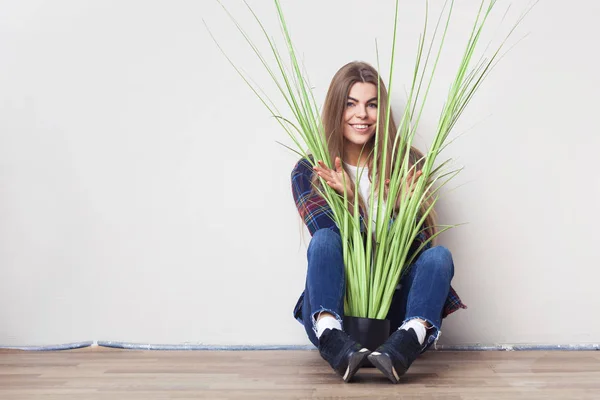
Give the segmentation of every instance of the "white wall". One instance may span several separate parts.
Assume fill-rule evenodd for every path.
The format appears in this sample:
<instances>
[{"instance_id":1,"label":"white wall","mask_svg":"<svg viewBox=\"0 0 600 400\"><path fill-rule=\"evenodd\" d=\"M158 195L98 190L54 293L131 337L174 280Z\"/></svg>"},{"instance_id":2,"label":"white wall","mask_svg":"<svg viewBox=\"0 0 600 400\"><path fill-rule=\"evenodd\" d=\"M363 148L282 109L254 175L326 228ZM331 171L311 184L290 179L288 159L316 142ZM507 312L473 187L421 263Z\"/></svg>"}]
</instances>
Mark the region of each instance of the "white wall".
<instances>
[{"instance_id":1,"label":"white wall","mask_svg":"<svg viewBox=\"0 0 600 400\"><path fill-rule=\"evenodd\" d=\"M0 345L40 345L90 340L111 340L140 343L265 344L308 344L304 331L290 314L304 283L307 234L301 237L301 226L290 194L289 173L297 158L274 142L287 138L217 50L202 23L203 17L228 51L259 83L269 82L215 1L3 1L0 9ZM445 320L443 344L510 343L582 344L600 341L597 288L600 275L597 246L600 194L597 153L600 143L597 120L600 64L597 53L599 3L593 0L544 0L539 3L514 36L530 35L506 56L471 104L454 134L468 131L444 153L465 168L439 206L443 223L469 222L441 239L453 252L457 269L454 285L470 308ZM283 2L290 27L321 102L334 71L350 60L361 59L375 64L374 37L379 39L383 66L389 58L392 1L287 1ZM453 28L447 42L447 64L442 62L420 130L422 146L431 137L436 118L478 1L458 1ZM423 6L403 0L394 104L401 108L421 19ZM255 0L251 3L274 35L278 34L272 2ZM239 0L224 2L258 40L257 30ZM514 0L511 18L527 7L528 0ZM430 1L432 14L440 12L441 0Z\"/></svg>"}]
</instances>

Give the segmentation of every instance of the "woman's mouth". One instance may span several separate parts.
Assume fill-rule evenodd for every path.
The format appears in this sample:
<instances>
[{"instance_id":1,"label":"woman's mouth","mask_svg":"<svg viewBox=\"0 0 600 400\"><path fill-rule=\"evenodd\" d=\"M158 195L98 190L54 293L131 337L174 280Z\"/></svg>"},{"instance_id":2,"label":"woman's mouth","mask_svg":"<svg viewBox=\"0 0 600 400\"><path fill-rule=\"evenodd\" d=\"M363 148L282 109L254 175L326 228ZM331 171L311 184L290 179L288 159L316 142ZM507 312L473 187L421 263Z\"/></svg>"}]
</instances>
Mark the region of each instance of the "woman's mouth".
<instances>
[{"instance_id":1,"label":"woman's mouth","mask_svg":"<svg viewBox=\"0 0 600 400\"><path fill-rule=\"evenodd\" d=\"M350 124L354 130L360 133L366 133L369 129L372 126L369 124Z\"/></svg>"}]
</instances>

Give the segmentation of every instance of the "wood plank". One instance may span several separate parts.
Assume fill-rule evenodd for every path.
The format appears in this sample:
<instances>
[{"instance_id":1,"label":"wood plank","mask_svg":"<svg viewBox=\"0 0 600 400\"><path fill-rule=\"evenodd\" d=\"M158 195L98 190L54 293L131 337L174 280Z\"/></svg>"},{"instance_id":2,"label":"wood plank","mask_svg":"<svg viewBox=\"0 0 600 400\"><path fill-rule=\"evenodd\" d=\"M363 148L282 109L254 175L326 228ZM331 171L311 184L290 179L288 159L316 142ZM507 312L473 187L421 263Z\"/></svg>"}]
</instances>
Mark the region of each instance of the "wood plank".
<instances>
[{"instance_id":1,"label":"wood plank","mask_svg":"<svg viewBox=\"0 0 600 400\"><path fill-rule=\"evenodd\" d=\"M384 399L388 398L446 400L527 399L600 399L600 358L598 352L570 351L488 352L429 352L420 357L398 385L393 385L375 369L362 368L352 384L344 384L315 351L140 351L91 348L56 352L36 352L6 351L0 352L0 399L20 400L39 399L108 399L112 400L195 399L323 399L328 398L369 399Z\"/></svg>"}]
</instances>

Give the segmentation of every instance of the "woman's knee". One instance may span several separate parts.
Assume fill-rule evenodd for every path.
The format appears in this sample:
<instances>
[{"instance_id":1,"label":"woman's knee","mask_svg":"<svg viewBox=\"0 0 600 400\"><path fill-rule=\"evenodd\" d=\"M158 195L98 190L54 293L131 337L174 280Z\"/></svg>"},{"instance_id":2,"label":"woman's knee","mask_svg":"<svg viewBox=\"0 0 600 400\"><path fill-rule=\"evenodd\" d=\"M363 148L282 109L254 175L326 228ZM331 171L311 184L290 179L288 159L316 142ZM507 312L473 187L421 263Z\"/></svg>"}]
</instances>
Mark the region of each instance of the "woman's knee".
<instances>
[{"instance_id":1,"label":"woman's knee","mask_svg":"<svg viewBox=\"0 0 600 400\"><path fill-rule=\"evenodd\" d=\"M426 265L428 269L434 269L436 273L447 275L452 278L454 274L454 267L452 255L449 249L443 246L434 246L424 251L420 257L421 261Z\"/></svg>"},{"instance_id":2,"label":"woman's knee","mask_svg":"<svg viewBox=\"0 0 600 400\"><path fill-rule=\"evenodd\" d=\"M327 228L316 230L316 232L313 235L308 247L308 257L317 256L323 255L325 253L338 252L342 252L341 236L336 232Z\"/></svg>"}]
</instances>

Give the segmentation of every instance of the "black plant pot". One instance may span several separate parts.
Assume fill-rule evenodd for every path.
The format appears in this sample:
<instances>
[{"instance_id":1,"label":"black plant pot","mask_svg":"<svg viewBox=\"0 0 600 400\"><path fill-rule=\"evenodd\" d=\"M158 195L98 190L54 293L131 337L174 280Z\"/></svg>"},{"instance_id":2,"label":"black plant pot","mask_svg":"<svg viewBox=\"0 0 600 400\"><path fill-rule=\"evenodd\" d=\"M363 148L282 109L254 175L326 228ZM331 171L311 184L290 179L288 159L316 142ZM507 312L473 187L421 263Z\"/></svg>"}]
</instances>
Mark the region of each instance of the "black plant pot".
<instances>
[{"instance_id":1,"label":"black plant pot","mask_svg":"<svg viewBox=\"0 0 600 400\"><path fill-rule=\"evenodd\" d=\"M373 351L387 340L390 335L390 321L386 319L387 320L375 319L358 317L344 316L344 331L346 331L351 338L370 350ZM372 367L371 363L367 360L364 366L367 367Z\"/></svg>"}]
</instances>

